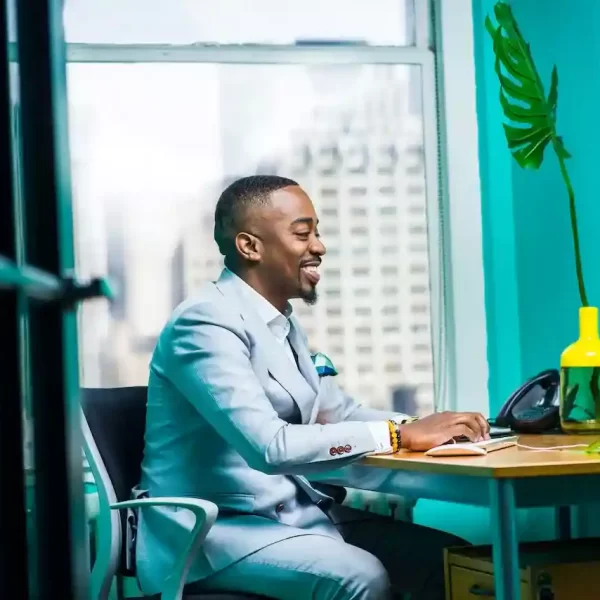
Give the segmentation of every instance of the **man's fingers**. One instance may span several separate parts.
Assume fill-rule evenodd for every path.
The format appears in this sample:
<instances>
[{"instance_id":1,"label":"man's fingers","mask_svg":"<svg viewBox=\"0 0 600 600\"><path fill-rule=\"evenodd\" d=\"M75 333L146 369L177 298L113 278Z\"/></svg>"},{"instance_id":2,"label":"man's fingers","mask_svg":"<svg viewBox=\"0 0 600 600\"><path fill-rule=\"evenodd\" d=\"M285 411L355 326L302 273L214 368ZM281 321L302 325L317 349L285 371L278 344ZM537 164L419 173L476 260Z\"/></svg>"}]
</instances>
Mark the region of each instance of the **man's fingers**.
<instances>
[{"instance_id":1,"label":"man's fingers","mask_svg":"<svg viewBox=\"0 0 600 600\"><path fill-rule=\"evenodd\" d=\"M490 427L488 422L487 420L482 414L478 413L474 413L477 419L481 426L483 434L486 439L489 439L489 431Z\"/></svg>"},{"instance_id":2,"label":"man's fingers","mask_svg":"<svg viewBox=\"0 0 600 600\"><path fill-rule=\"evenodd\" d=\"M467 437L471 441L477 441L480 439L481 435L477 429L472 428L469 424L465 423L459 423L452 427L452 438L463 436Z\"/></svg>"},{"instance_id":3,"label":"man's fingers","mask_svg":"<svg viewBox=\"0 0 600 600\"><path fill-rule=\"evenodd\" d=\"M487 438L489 431L489 424L485 418L481 413L470 412L466 414L476 421L481 433L481 438Z\"/></svg>"},{"instance_id":4,"label":"man's fingers","mask_svg":"<svg viewBox=\"0 0 600 600\"><path fill-rule=\"evenodd\" d=\"M458 413L455 423L462 424L466 425L476 433L476 439L484 439L486 433L485 424L479 421L474 413Z\"/></svg>"}]
</instances>

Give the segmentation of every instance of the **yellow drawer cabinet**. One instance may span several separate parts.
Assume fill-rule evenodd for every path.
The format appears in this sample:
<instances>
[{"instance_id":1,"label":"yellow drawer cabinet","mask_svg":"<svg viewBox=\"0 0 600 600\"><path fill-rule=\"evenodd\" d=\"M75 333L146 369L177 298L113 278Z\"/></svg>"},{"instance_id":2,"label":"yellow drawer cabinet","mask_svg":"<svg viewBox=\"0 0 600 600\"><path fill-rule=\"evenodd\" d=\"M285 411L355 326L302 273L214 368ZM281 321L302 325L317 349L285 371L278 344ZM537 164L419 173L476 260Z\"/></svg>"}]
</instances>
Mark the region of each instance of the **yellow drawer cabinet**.
<instances>
[{"instance_id":1,"label":"yellow drawer cabinet","mask_svg":"<svg viewBox=\"0 0 600 600\"><path fill-rule=\"evenodd\" d=\"M526 543L520 545L521 583L521 600L600 600L600 539L587 538L578 540ZM480 546L476 547L454 547L445 550L446 600L464 600L491 599L495 598L491 546Z\"/></svg>"},{"instance_id":2,"label":"yellow drawer cabinet","mask_svg":"<svg viewBox=\"0 0 600 600\"><path fill-rule=\"evenodd\" d=\"M447 587L446 599L451 600L474 600L477 598L494 598L493 592L494 588L493 575L456 566L452 566L449 584ZM521 600L530 600L529 587L525 582L521 582Z\"/></svg>"}]
</instances>

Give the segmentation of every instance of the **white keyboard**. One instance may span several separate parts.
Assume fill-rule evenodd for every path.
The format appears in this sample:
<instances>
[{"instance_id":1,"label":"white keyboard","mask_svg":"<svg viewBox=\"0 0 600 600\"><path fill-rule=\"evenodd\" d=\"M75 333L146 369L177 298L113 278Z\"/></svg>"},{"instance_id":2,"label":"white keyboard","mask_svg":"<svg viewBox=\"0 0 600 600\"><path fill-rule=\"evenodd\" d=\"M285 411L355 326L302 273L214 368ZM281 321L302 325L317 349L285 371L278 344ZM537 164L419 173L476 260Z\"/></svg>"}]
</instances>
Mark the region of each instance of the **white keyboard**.
<instances>
[{"instance_id":1,"label":"white keyboard","mask_svg":"<svg viewBox=\"0 0 600 600\"><path fill-rule=\"evenodd\" d=\"M435 447L425 452L425 456L467 456L472 455L477 456L486 455L487 453L516 445L517 441L517 436L506 436L508 437L496 438L479 442L451 443L446 444Z\"/></svg>"},{"instance_id":2,"label":"white keyboard","mask_svg":"<svg viewBox=\"0 0 600 600\"><path fill-rule=\"evenodd\" d=\"M500 427L493 424L490 428L490 434L494 437L502 437L511 436L515 433L508 427Z\"/></svg>"}]
</instances>

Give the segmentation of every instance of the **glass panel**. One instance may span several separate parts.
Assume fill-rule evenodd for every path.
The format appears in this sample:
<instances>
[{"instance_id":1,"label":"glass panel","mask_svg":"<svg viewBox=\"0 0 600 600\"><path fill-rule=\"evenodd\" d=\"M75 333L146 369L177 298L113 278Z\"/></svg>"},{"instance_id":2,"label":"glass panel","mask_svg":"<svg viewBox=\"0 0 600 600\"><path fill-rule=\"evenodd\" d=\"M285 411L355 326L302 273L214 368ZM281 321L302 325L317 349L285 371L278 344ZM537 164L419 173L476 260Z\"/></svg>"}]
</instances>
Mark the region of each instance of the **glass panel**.
<instances>
[{"instance_id":1,"label":"glass panel","mask_svg":"<svg viewBox=\"0 0 600 600\"><path fill-rule=\"evenodd\" d=\"M57 302L44 302L49 296L41 296L34 302L30 301L31 287L56 289L60 277L73 265L70 243L70 196L68 136L66 125L66 99L61 4L48 0L26 5L14 1L10 15L17 25L12 29L18 33L18 47L12 47L10 116L12 149L14 157L11 167L17 183L11 190L15 208L10 220L13 224L15 252L22 286L19 294L14 296L12 314L1 311L1 324L12 322L15 336L1 338L14 354L12 374L17 374L22 411L15 426L24 421L24 457L19 479L26 484L28 532L26 543L30 561L29 572L30 597L82 598L87 596L86 574L89 569L86 548L82 474L76 462L81 455L77 398L77 336L71 310ZM9 194L0 196L1 204L11 201ZM7 379L1 377L6 389Z\"/></svg>"},{"instance_id":2,"label":"glass panel","mask_svg":"<svg viewBox=\"0 0 600 600\"><path fill-rule=\"evenodd\" d=\"M81 276L109 275L121 294L111 307L100 301L83 306L81 341L84 386L146 385L150 355L158 334L175 305L205 281L217 277L223 264L212 238L214 204L223 186L233 178L262 171L293 177L309 192L322 219L321 233L330 253L325 257L319 304L314 307L296 306L312 345L332 357L345 389L369 405L420 413L432 410L432 366L426 208L420 68L415 66L362 65L356 66L161 64L116 65L70 64L69 82L78 266Z\"/></svg>"},{"instance_id":3,"label":"glass panel","mask_svg":"<svg viewBox=\"0 0 600 600\"><path fill-rule=\"evenodd\" d=\"M374 45L413 45L415 26L413 0L297 0L293 2L277 0L222 0L215 2L196 0L90 0L66 0L65 23L67 41L81 43L150 44L191 44L199 42L229 44L249 43L270 44L293 44L299 40L356 41Z\"/></svg>"},{"instance_id":4,"label":"glass panel","mask_svg":"<svg viewBox=\"0 0 600 600\"><path fill-rule=\"evenodd\" d=\"M4 75L2 83L8 84L6 103L2 105L3 114L1 119L6 119L8 136L3 142L9 145L4 156L7 171L2 180L10 186L5 197L8 201L2 206L2 218L0 218L0 254L4 254L14 263L19 263L21 258L20 253L22 246L17 244L21 223L12 219L15 213L13 205L19 206L20 198L20 181L21 143L19 109L19 66L17 58L17 41L14 4L11 0L1 3L3 13L1 21L3 29L2 39L8 41L2 52L10 60L2 66ZM6 31L7 38L3 37Z\"/></svg>"}]
</instances>

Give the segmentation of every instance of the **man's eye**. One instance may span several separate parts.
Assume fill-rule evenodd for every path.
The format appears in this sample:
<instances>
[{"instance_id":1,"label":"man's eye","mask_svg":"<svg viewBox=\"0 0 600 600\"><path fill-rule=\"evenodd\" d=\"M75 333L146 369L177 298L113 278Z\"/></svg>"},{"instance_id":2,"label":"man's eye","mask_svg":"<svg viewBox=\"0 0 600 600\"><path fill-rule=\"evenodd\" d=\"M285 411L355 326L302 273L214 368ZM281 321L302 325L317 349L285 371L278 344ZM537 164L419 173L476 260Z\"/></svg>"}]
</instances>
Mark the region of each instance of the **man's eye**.
<instances>
[{"instance_id":1,"label":"man's eye","mask_svg":"<svg viewBox=\"0 0 600 600\"><path fill-rule=\"evenodd\" d=\"M302 239L308 239L310 232L297 232L297 234L296 235Z\"/></svg>"}]
</instances>

